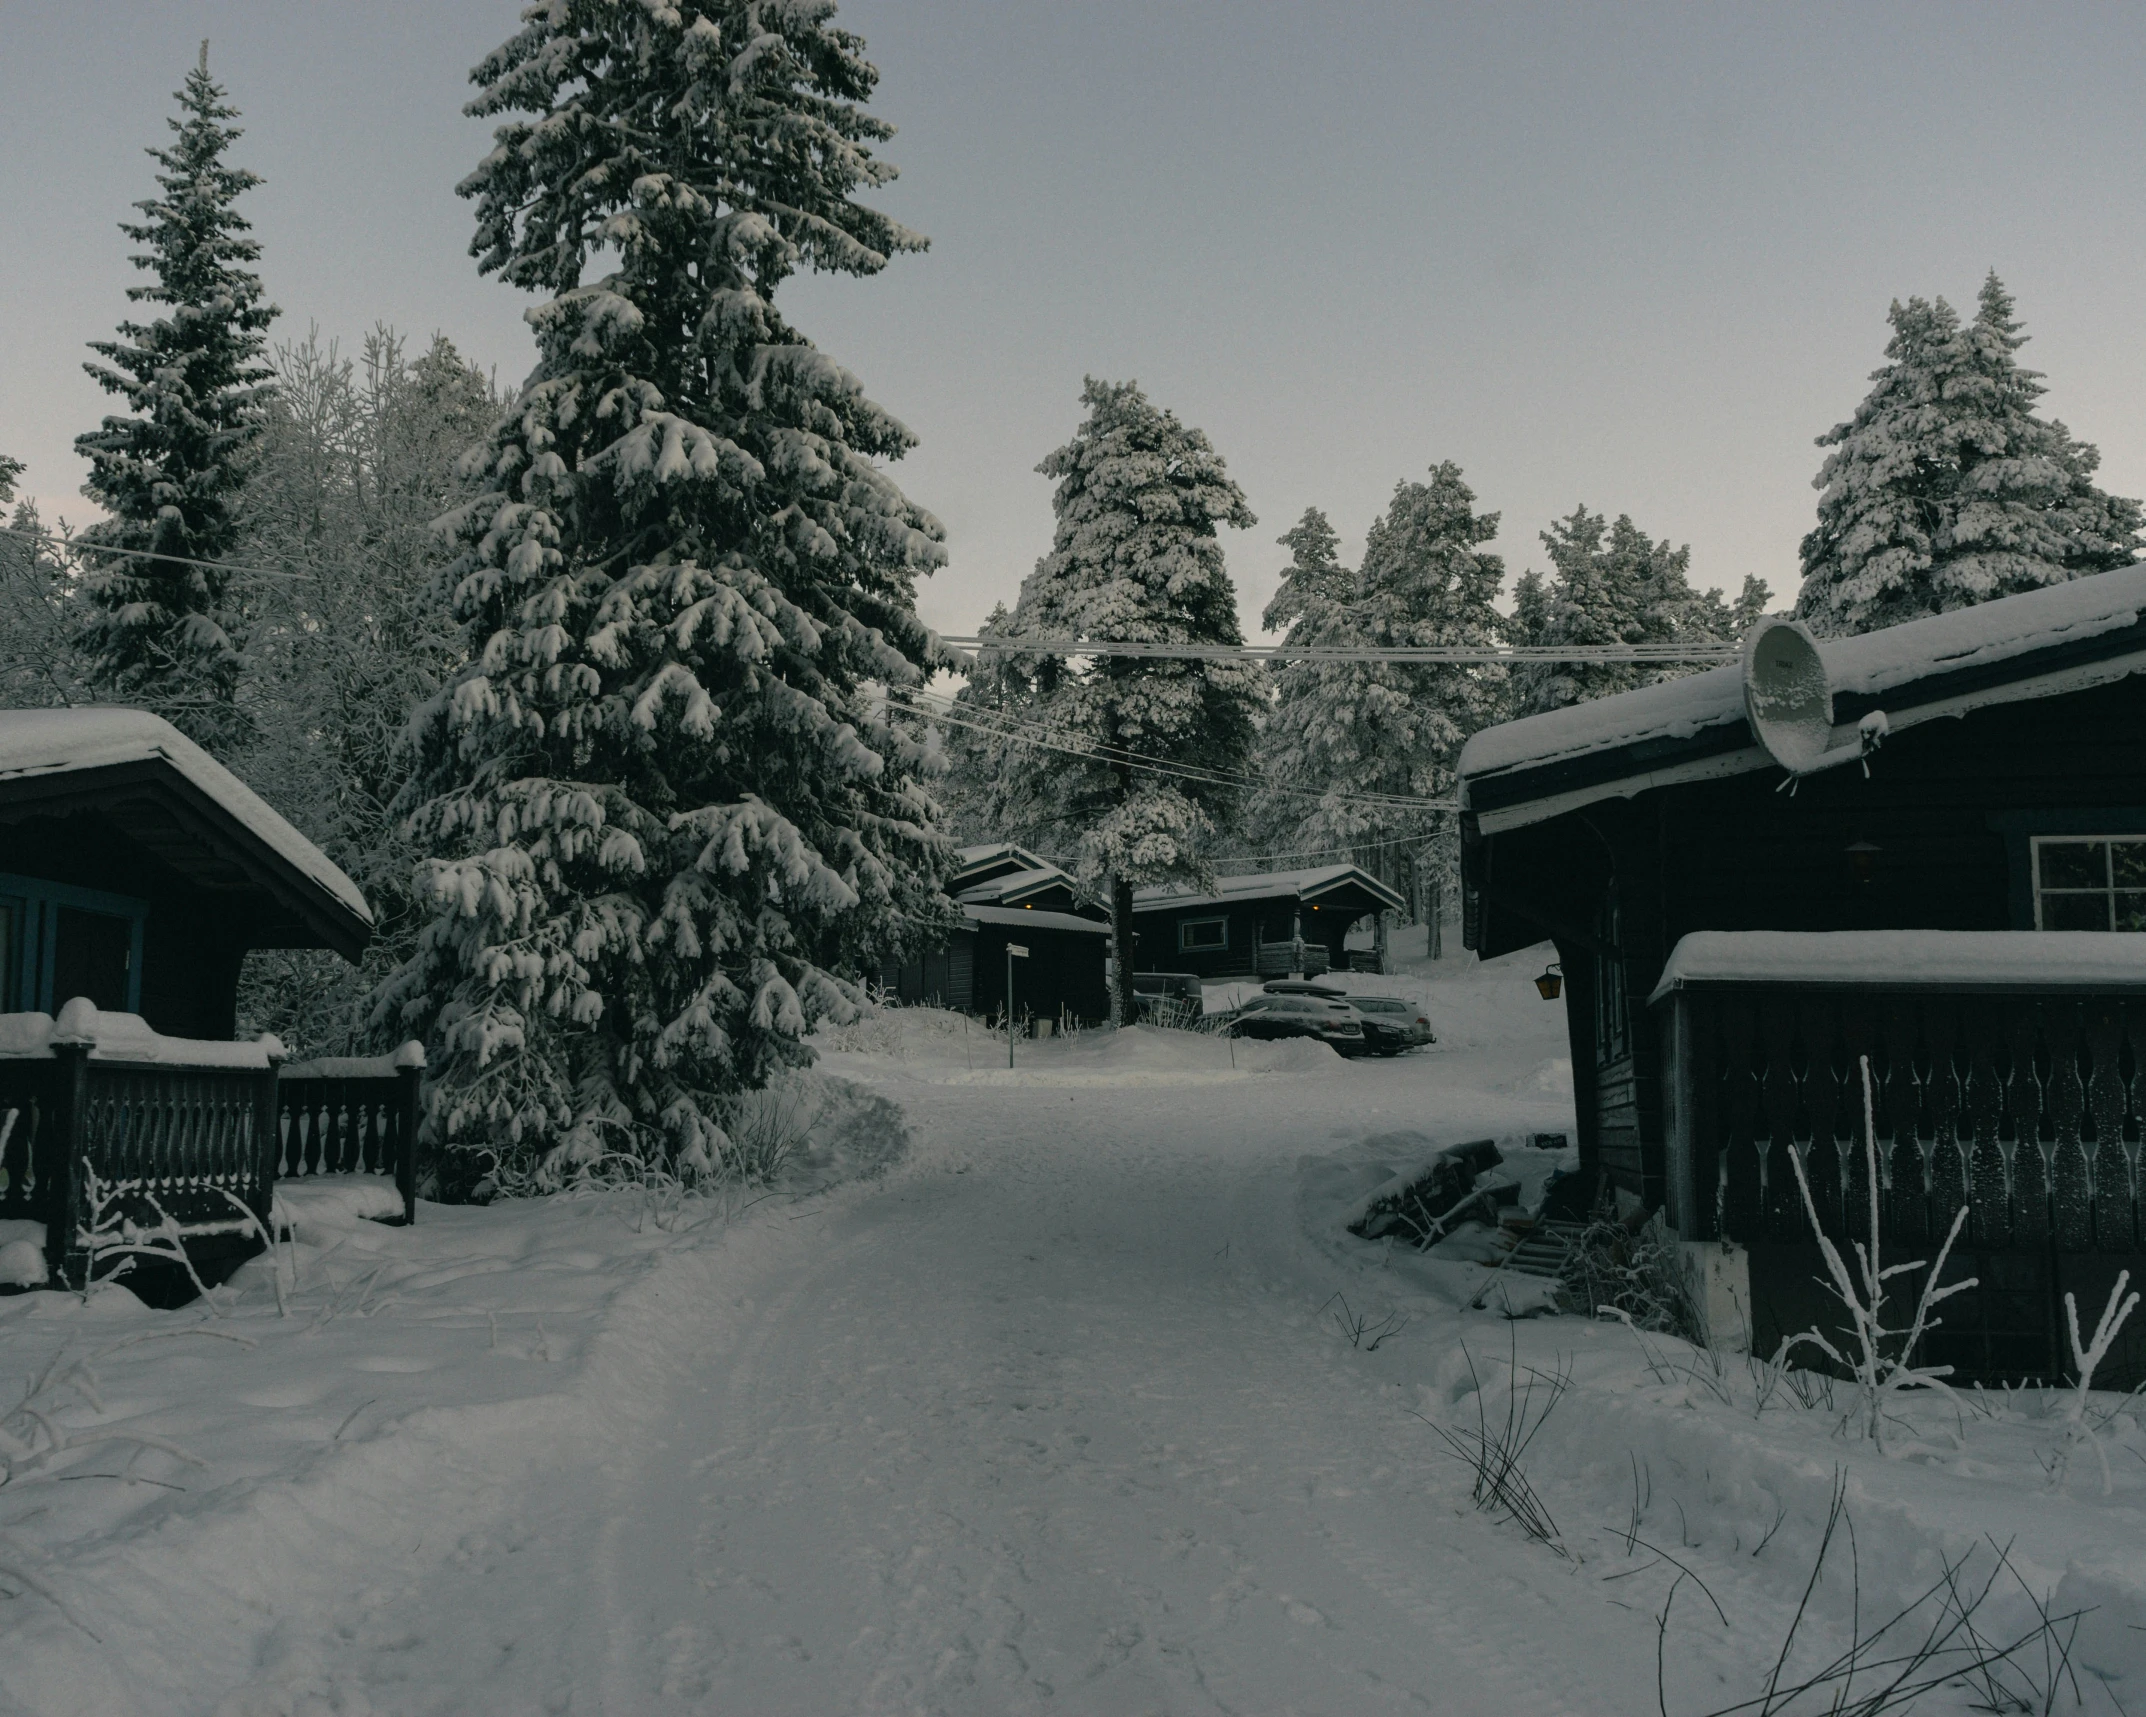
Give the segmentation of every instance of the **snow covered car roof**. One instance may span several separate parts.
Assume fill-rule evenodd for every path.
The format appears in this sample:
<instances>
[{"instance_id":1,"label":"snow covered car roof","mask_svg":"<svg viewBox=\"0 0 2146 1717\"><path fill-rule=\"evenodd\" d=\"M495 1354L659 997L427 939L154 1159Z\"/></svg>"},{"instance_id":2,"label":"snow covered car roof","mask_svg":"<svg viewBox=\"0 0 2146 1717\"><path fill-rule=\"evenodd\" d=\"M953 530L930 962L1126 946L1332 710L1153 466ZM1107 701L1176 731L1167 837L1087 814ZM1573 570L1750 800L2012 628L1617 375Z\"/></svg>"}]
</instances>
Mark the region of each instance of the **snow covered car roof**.
<instances>
[{"instance_id":1,"label":"snow covered car roof","mask_svg":"<svg viewBox=\"0 0 2146 1717\"><path fill-rule=\"evenodd\" d=\"M1862 716L1883 709L1892 730L1980 708L2106 684L2146 667L2146 563L1857 636L1819 641L1819 652L1833 693L1836 743L1849 743ZM1741 668L1726 667L1490 727L1467 740L1458 759L1464 800L1484 833L1537 822L1603 798L1632 795L1653 786L1774 768L1747 725Z\"/></svg>"},{"instance_id":2,"label":"snow covered car roof","mask_svg":"<svg viewBox=\"0 0 2146 1717\"><path fill-rule=\"evenodd\" d=\"M49 803L57 810L91 802L181 871L217 864L235 869L286 907L327 945L354 957L369 938L374 919L360 889L326 855L232 773L158 715L121 706L0 711L0 803ZM175 823L168 815L153 826L131 817L131 801L146 784L151 796L175 799L182 814Z\"/></svg>"},{"instance_id":3,"label":"snow covered car roof","mask_svg":"<svg viewBox=\"0 0 2146 1717\"><path fill-rule=\"evenodd\" d=\"M1651 1004L1688 985L1704 983L1798 983L2011 990L2040 987L2146 985L2146 935L2100 931L1962 931L1896 930L1815 932L1692 932L1679 939L1649 1000Z\"/></svg>"},{"instance_id":4,"label":"snow covered car roof","mask_svg":"<svg viewBox=\"0 0 2146 1717\"><path fill-rule=\"evenodd\" d=\"M1218 878L1214 892L1198 892L1167 885L1152 885L1135 890L1134 910L1141 911L1210 904L1226 904L1253 898L1292 898L1309 902L1352 885L1363 889L1391 909L1398 910L1404 903L1400 894L1355 865L1343 864L1304 870L1248 874Z\"/></svg>"}]
</instances>

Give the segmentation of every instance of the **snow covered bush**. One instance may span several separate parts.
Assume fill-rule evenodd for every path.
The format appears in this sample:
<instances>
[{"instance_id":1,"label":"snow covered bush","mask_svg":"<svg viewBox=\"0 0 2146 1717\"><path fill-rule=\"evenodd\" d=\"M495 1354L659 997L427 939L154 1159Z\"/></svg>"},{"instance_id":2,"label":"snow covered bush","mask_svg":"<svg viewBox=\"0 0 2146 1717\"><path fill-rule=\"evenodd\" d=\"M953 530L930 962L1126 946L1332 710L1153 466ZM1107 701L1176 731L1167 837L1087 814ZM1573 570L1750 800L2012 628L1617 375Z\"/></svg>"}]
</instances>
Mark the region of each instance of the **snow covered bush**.
<instances>
[{"instance_id":1,"label":"snow covered bush","mask_svg":"<svg viewBox=\"0 0 2146 1717\"><path fill-rule=\"evenodd\" d=\"M502 117L495 148L460 188L477 202L479 267L546 299L528 313L542 354L536 369L467 470L482 492L445 521L462 549L441 591L469 652L467 665L414 715L402 809L426 857L417 889L430 915L414 955L381 992L376 1018L426 1037L433 1058L427 1124L438 1143L554 1180L614 1150L712 1173L729 1150L725 1103L809 1056L801 1041L816 1019L847 1017L859 992L843 977L938 931L945 852L916 739L889 717L877 686L917 686L939 659L914 609L914 579L941 563L940 528L884 472L913 438L777 312L773 294L799 268L869 276L925 240L852 199L894 176L871 148L891 131L864 108L877 76L826 0L771 7L748 0L556 0L478 67L472 114ZM591 282L583 270L598 255L616 266Z\"/></svg>"}]
</instances>

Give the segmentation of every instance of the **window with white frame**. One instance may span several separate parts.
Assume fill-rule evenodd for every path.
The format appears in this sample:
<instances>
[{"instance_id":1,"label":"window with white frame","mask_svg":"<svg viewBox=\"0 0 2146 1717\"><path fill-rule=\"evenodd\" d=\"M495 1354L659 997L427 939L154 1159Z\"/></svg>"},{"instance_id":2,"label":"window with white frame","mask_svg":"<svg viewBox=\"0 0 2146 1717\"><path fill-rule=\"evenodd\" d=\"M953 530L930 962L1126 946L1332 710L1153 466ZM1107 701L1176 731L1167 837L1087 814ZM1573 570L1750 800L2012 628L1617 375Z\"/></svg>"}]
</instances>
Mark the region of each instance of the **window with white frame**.
<instances>
[{"instance_id":1,"label":"window with white frame","mask_svg":"<svg viewBox=\"0 0 2146 1717\"><path fill-rule=\"evenodd\" d=\"M1182 952L1201 952L1225 950L1228 946L1228 921L1225 915L1207 918L1180 920L1178 927L1178 949Z\"/></svg>"},{"instance_id":2,"label":"window with white frame","mask_svg":"<svg viewBox=\"0 0 2146 1717\"><path fill-rule=\"evenodd\" d=\"M2146 834L2135 835L2033 836L2035 925L2044 930L2146 931Z\"/></svg>"}]
</instances>

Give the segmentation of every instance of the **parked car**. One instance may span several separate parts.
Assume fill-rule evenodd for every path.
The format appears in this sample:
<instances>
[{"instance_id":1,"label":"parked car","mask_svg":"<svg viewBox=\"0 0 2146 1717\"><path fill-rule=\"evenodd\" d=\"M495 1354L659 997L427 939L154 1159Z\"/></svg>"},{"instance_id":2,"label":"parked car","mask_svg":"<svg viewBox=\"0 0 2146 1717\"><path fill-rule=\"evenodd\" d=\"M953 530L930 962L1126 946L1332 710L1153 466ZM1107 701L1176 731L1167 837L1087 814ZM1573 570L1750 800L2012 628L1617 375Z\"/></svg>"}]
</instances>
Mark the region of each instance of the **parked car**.
<instances>
[{"instance_id":1,"label":"parked car","mask_svg":"<svg viewBox=\"0 0 2146 1717\"><path fill-rule=\"evenodd\" d=\"M1351 999L1347 991L1338 985L1313 979L1276 979L1263 984L1263 992L1270 995L1307 995L1346 1002Z\"/></svg>"},{"instance_id":2,"label":"parked car","mask_svg":"<svg viewBox=\"0 0 2146 1717\"><path fill-rule=\"evenodd\" d=\"M1363 1018L1366 1032L1367 1046L1379 1053L1393 1054L1436 1041L1427 1016L1418 1004L1403 997L1372 995L1354 995L1348 999Z\"/></svg>"},{"instance_id":3,"label":"parked car","mask_svg":"<svg viewBox=\"0 0 2146 1717\"><path fill-rule=\"evenodd\" d=\"M1242 1004L1230 1026L1231 1035L1249 1038L1270 1039L1305 1037L1327 1042L1340 1054L1362 1053L1366 1045L1363 1018L1345 1002L1314 995L1264 994L1249 998Z\"/></svg>"}]
</instances>

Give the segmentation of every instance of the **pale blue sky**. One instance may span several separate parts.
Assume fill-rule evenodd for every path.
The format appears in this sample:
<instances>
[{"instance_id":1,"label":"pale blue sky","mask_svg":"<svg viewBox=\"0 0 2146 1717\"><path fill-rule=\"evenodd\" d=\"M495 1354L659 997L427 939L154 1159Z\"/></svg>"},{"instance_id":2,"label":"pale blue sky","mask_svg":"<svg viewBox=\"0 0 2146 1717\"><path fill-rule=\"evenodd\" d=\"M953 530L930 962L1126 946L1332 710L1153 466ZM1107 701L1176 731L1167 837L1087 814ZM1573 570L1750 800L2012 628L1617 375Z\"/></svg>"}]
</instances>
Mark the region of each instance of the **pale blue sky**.
<instances>
[{"instance_id":1,"label":"pale blue sky","mask_svg":"<svg viewBox=\"0 0 2146 1717\"><path fill-rule=\"evenodd\" d=\"M2146 97L2146 11L2126 5L1453 6L1334 0L848 0L841 18L870 42L903 179L880 200L935 244L872 282L799 283L790 314L923 438L900 478L950 528L952 563L921 596L929 622L967 632L1048 547L1048 486L1032 467L1074 427L1081 375L1130 376L1214 438L1261 518L1227 543L1251 623L1275 584L1278 536L1308 503L1323 506L1352 545L1398 481L1451 457L1503 521L1512 568L1543 560L1534 533L1579 501L1693 545L1695 576L1732 589L1749 570L1786 595L1813 504L1814 436L1853 408L1881 355L1888 299L1917 292L1968 302L1992 264L2016 291L2056 413L2104 450L2109 487L2146 495ZM126 244L114 225L143 194L172 94L203 37L249 128L236 157L268 180L248 201L286 337L313 323L350 344L375 320L449 336L511 380L531 358L518 295L475 274L455 183L486 146L483 128L460 116L467 66L514 27L515 6L490 0L112 0L0 0L0 448L30 461L28 488L50 512L87 517L70 440L107 408L78 363L123 313Z\"/></svg>"}]
</instances>

